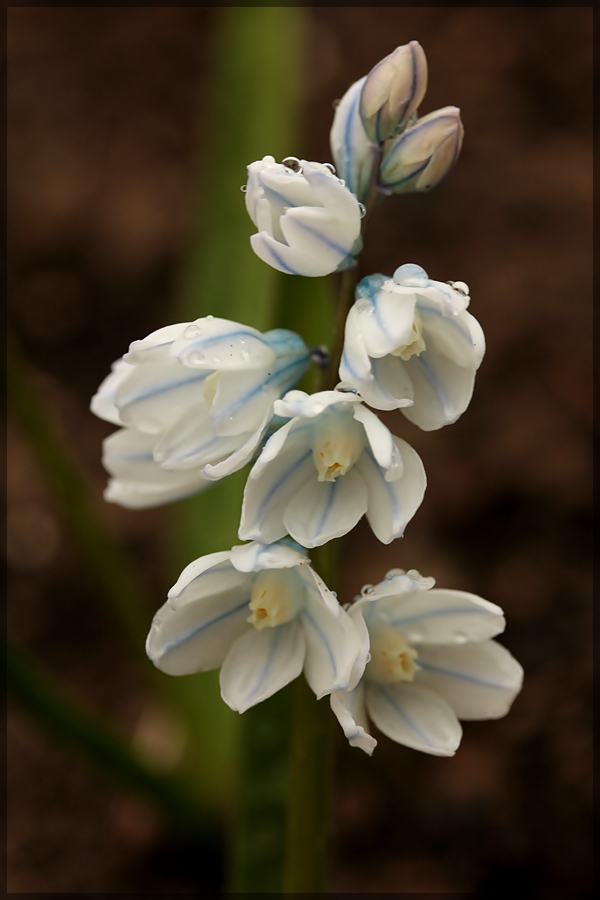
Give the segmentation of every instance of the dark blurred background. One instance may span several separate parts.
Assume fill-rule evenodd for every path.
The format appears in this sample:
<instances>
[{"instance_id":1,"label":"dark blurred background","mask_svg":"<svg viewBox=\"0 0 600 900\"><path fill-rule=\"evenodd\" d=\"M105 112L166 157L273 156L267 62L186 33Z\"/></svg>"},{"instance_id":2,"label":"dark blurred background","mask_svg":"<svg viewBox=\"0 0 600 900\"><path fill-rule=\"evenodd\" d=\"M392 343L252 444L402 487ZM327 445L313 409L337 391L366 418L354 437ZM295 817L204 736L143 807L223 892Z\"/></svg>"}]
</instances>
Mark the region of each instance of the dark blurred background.
<instances>
[{"instance_id":1,"label":"dark blurred background","mask_svg":"<svg viewBox=\"0 0 600 900\"><path fill-rule=\"evenodd\" d=\"M503 642L525 667L525 687L505 720L466 724L462 746L453 760L426 757L382 738L372 760L345 745L340 731L334 816L336 856L332 891L422 893L583 892L590 887L591 652L591 7L311 7L304 100L304 140L289 152L326 162L333 100L396 46L417 38L426 50L431 78L422 114L448 104L460 106L467 136L458 166L432 194L391 198L374 215L361 264L363 275L416 261L436 280L465 280L471 288L472 310L485 329L488 347L469 410L456 425L425 435L394 413L386 422L418 450L428 472L429 490L404 539L384 548L362 523L348 539L343 570L343 595L380 580L390 567L417 568L443 586L472 591L504 607L509 623ZM192 212L195 162L203 144L203 110L210 91L210 53L217 10L206 7L43 8L14 6L8 10L9 317L55 415L101 493L105 478L100 462L100 442L113 429L88 413L90 395L129 342L170 321ZM47 741L20 713L9 714L9 892L190 892L203 889L202 875L161 851L159 826L146 807L111 790L76 759ZM75 695L110 716L139 742L159 740L147 723L145 691L96 599L21 432L9 421L8 541L9 627ZM130 512L113 507L108 516L142 572L149 601L148 622L173 579L166 563L164 511Z\"/></svg>"}]
</instances>

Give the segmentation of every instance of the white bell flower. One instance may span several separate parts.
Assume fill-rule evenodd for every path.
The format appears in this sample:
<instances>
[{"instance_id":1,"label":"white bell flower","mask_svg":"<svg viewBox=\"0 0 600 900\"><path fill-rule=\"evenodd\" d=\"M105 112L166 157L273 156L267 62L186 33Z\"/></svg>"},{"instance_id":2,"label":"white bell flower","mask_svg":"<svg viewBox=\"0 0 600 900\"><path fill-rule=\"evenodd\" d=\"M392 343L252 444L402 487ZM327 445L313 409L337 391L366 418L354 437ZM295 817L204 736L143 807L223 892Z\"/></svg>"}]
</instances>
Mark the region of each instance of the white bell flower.
<instances>
[{"instance_id":1,"label":"white bell flower","mask_svg":"<svg viewBox=\"0 0 600 900\"><path fill-rule=\"evenodd\" d=\"M365 407L356 393L341 390L325 391L310 395L295 389L275 404L275 414L291 418L268 441L250 473L245 488L239 536L268 543L279 539L287 533L303 546L310 548L319 546L350 531L365 513L376 537L385 544L400 536L422 501L426 483L424 468L418 455L406 442L392 435L375 414Z\"/></svg>"},{"instance_id":2,"label":"white bell flower","mask_svg":"<svg viewBox=\"0 0 600 900\"><path fill-rule=\"evenodd\" d=\"M427 64L425 54L419 43L415 40L398 47L374 67L366 78L360 97L360 114L365 131L371 140L381 143L393 137L403 130L419 106L425 94L427 86Z\"/></svg>"},{"instance_id":3,"label":"white bell flower","mask_svg":"<svg viewBox=\"0 0 600 900\"><path fill-rule=\"evenodd\" d=\"M351 689L360 679L367 659L368 643L363 625L358 628L311 566L309 559L286 541L269 545L252 543L202 557L186 567L169 593L167 602L156 614L146 644L148 656L157 667L168 674L183 675L221 667L220 682L223 700L234 710L242 712L271 696L304 672L307 682L318 698L340 689Z\"/></svg>"},{"instance_id":4,"label":"white bell flower","mask_svg":"<svg viewBox=\"0 0 600 900\"><path fill-rule=\"evenodd\" d=\"M446 284L430 279L425 271L417 265L407 264L397 269L392 280L383 275L373 275L363 279L357 287L356 300L346 320L344 348L339 373L342 380L356 388L366 403L377 409L400 409L407 418L424 430L433 430L455 421L466 409L472 396L476 371L485 353L485 339L479 322L466 310L469 303L468 286L462 282Z\"/></svg>"},{"instance_id":5,"label":"white bell flower","mask_svg":"<svg viewBox=\"0 0 600 900\"><path fill-rule=\"evenodd\" d=\"M385 144L380 170L380 185L389 193L421 192L430 190L437 185L453 166L460 152L464 135L464 130L460 116L460 111L457 107L449 106L434 111L419 119L402 133Z\"/></svg>"},{"instance_id":6,"label":"white bell flower","mask_svg":"<svg viewBox=\"0 0 600 900\"><path fill-rule=\"evenodd\" d=\"M330 144L332 155L338 174L345 182L348 188L361 200L366 200L374 166L379 164L379 145L370 140L365 131L360 114L360 100L362 89L366 80L365 75L348 89L336 107L330 135Z\"/></svg>"},{"instance_id":7,"label":"white bell flower","mask_svg":"<svg viewBox=\"0 0 600 900\"><path fill-rule=\"evenodd\" d=\"M363 588L361 597L348 610L359 629L366 626L370 640L370 659L361 682L352 690L331 694L331 705L350 743L371 754L377 742L368 731L368 716L380 731L398 743L436 756L453 756L463 735L459 720L495 719L505 715L522 686L523 669L505 648L492 639L504 630L505 620L499 607L475 595L461 591L433 588L434 578L425 578L415 571L391 570L380 584Z\"/></svg>"},{"instance_id":8,"label":"white bell flower","mask_svg":"<svg viewBox=\"0 0 600 900\"><path fill-rule=\"evenodd\" d=\"M347 265L359 248L361 224L361 209L356 197L334 173L331 166L290 157L281 164L276 163L272 156L266 156L248 166L248 179L245 196L247 211L259 231L250 238L253 250L263 261L282 272L307 276L323 276Z\"/></svg>"},{"instance_id":9,"label":"white bell flower","mask_svg":"<svg viewBox=\"0 0 600 900\"><path fill-rule=\"evenodd\" d=\"M128 353L116 363L90 403L93 413L106 420L123 427L104 441L103 463L111 476L104 498L130 508L152 507L193 494L210 483L242 468L253 457L272 419L274 401L297 382L308 367L309 353L300 337L281 328L262 334L253 328L210 316L189 323L180 323L157 330L144 339L132 343Z\"/></svg>"}]
</instances>

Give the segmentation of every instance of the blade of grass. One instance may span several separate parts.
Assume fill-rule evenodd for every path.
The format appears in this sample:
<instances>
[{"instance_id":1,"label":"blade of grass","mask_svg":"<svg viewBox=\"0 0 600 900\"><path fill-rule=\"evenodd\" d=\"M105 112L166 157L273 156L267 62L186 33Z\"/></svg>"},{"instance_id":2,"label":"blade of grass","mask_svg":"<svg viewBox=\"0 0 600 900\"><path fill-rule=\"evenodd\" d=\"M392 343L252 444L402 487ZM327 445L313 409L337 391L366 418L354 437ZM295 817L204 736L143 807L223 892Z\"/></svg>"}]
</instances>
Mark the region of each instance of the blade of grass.
<instances>
[{"instance_id":1,"label":"blade of grass","mask_svg":"<svg viewBox=\"0 0 600 900\"><path fill-rule=\"evenodd\" d=\"M183 782L176 776L156 772L135 754L124 736L101 718L70 698L49 674L45 672L27 651L9 640L5 646L8 693L11 699L21 709L47 734L76 753L95 769L105 775L117 786L137 794L150 801L158 810L167 826L181 835L194 835L217 849L219 825L200 811Z\"/></svg>"}]
</instances>

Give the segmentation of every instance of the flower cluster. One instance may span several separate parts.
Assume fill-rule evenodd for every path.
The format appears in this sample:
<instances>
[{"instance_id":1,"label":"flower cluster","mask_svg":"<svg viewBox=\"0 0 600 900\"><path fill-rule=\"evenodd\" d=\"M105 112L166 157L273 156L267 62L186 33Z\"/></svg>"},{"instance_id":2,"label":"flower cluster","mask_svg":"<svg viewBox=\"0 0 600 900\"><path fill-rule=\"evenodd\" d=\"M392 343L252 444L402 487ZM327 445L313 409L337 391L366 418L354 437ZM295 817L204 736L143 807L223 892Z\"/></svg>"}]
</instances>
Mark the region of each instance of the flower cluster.
<instances>
[{"instance_id":1,"label":"flower cluster","mask_svg":"<svg viewBox=\"0 0 600 900\"><path fill-rule=\"evenodd\" d=\"M426 432L454 422L467 409L485 348L482 328L468 310L469 290L465 282L432 280L420 266L408 262L389 276L374 273L362 279L341 311L347 313L339 353L329 361L329 379L312 395L296 387L309 367L311 352L299 335L279 328L263 334L253 328L213 316L162 328L130 346L91 401L95 414L122 427L104 443L104 463L111 476L105 498L127 507L152 507L194 493L252 463L245 486L238 537L247 543L197 559L185 569L155 617L147 642L148 657L163 671L176 676L220 667L221 697L233 709L243 713L302 674L318 698L326 696L350 743L371 754L376 744L367 719L396 742L436 755L453 755L461 739L460 720L503 716L521 687L522 668L494 638L504 630L503 611L483 598L457 590L433 589L434 580L414 571L392 570L378 586L366 586L355 600L342 606L311 565L307 551L347 534L364 515L377 539L387 545L401 536L422 502L427 484L423 464L413 448L384 425L374 410L396 410ZM337 106L330 138L335 166L288 157L279 164L271 155L248 165L246 208L257 230L250 243L261 260L283 272L312 277L356 269L365 215L385 194L429 190L448 172L460 149L463 132L458 110L451 106L418 118L418 109L426 91L427 63L421 46L415 41L397 49L349 89Z\"/></svg>"}]
</instances>

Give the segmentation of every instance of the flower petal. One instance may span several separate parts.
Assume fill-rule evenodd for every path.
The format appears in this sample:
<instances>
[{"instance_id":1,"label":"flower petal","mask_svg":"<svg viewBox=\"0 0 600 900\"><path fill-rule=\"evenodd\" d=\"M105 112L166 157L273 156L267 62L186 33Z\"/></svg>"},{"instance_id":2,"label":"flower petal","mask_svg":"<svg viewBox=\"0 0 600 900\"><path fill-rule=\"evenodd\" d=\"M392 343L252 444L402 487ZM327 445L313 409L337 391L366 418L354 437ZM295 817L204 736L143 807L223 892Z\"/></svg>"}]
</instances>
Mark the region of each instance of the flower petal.
<instances>
[{"instance_id":1,"label":"flower petal","mask_svg":"<svg viewBox=\"0 0 600 900\"><path fill-rule=\"evenodd\" d=\"M409 343L412 334L416 301L416 295L413 289L402 288L389 279L370 299L370 305L361 312L360 323L367 352L370 357L377 358L387 355L400 346Z\"/></svg>"},{"instance_id":2,"label":"flower petal","mask_svg":"<svg viewBox=\"0 0 600 900\"><path fill-rule=\"evenodd\" d=\"M434 690L449 703L461 719L492 719L505 716L522 685L523 670L520 665L504 647L492 640L482 642L468 643L461 646L420 646L417 661L422 670L417 673L418 682Z\"/></svg>"},{"instance_id":3,"label":"flower petal","mask_svg":"<svg viewBox=\"0 0 600 900\"><path fill-rule=\"evenodd\" d=\"M414 392L412 382L404 362L400 358L389 355L378 359L371 359L373 379L366 392L361 391L363 398L371 406L377 409L398 409L413 405L414 401Z\"/></svg>"},{"instance_id":4,"label":"flower petal","mask_svg":"<svg viewBox=\"0 0 600 900\"><path fill-rule=\"evenodd\" d=\"M401 457L393 435L377 416L366 407L362 405L355 405L353 412L354 418L362 424L365 430L373 455L379 466L386 470L386 480L394 481L402 476L403 466Z\"/></svg>"},{"instance_id":5,"label":"flower petal","mask_svg":"<svg viewBox=\"0 0 600 900\"><path fill-rule=\"evenodd\" d=\"M221 551L205 555L195 560L184 568L175 584L168 592L169 600L176 600L191 583L206 573L211 576L225 574L229 575L233 574L230 562L231 551ZM206 576L198 585L209 585L198 593L194 594L194 597L204 596L204 594L213 592L214 586L210 581L206 581Z\"/></svg>"},{"instance_id":6,"label":"flower petal","mask_svg":"<svg viewBox=\"0 0 600 900\"><path fill-rule=\"evenodd\" d=\"M110 480L104 495L106 500L130 508L146 508L159 505L188 496L206 487L209 483L198 471L176 472L163 471L153 458L154 436L131 429L121 429L108 437L103 444L103 465L114 477Z\"/></svg>"},{"instance_id":7,"label":"flower petal","mask_svg":"<svg viewBox=\"0 0 600 900\"><path fill-rule=\"evenodd\" d=\"M248 544L234 546L231 551L231 562L236 569L241 572L257 572L265 569L278 568L288 568L298 566L308 561L308 557L285 542L280 542L269 544L264 544L257 542L252 542Z\"/></svg>"},{"instance_id":8,"label":"flower petal","mask_svg":"<svg viewBox=\"0 0 600 900\"><path fill-rule=\"evenodd\" d=\"M250 461L257 450L271 420L271 414L269 411L256 431L249 435L242 445L220 462L212 464L206 464L202 470L202 475L210 480L218 480L241 469ZM240 439L245 436L241 434Z\"/></svg>"},{"instance_id":9,"label":"flower petal","mask_svg":"<svg viewBox=\"0 0 600 900\"><path fill-rule=\"evenodd\" d=\"M290 431L288 439L279 453L267 463L263 463L263 456L269 452L271 442L278 438L278 432L268 441L262 454L251 471L245 486L239 533L240 540L257 540L263 543L273 543L286 535L286 528L283 522L283 514L287 505L296 492L302 489L308 480L316 476L309 440L311 429L306 427L304 430Z\"/></svg>"},{"instance_id":10,"label":"flower petal","mask_svg":"<svg viewBox=\"0 0 600 900\"><path fill-rule=\"evenodd\" d=\"M104 420L117 425L123 425L119 410L115 403L115 394L117 389L133 370L132 366L120 359L112 364L111 372L103 381L91 401L90 408L95 415Z\"/></svg>"},{"instance_id":11,"label":"flower petal","mask_svg":"<svg viewBox=\"0 0 600 900\"><path fill-rule=\"evenodd\" d=\"M372 381L371 362L366 350L360 324L360 312L356 302L351 308L346 319L344 343L342 358L340 363L339 374L341 380L355 385L360 390L360 386Z\"/></svg>"},{"instance_id":12,"label":"flower petal","mask_svg":"<svg viewBox=\"0 0 600 900\"><path fill-rule=\"evenodd\" d=\"M405 364L413 385L414 393L414 405L401 410L408 419L425 431L435 430L456 421L468 406L473 392L475 373L474 367L458 366L440 352L434 344L430 343L425 352L408 360Z\"/></svg>"},{"instance_id":13,"label":"flower petal","mask_svg":"<svg viewBox=\"0 0 600 900\"><path fill-rule=\"evenodd\" d=\"M172 353L183 365L199 369L220 371L261 369L274 364L275 354L265 341L261 333L252 327L224 319L209 316L198 319L186 328L184 332L174 343Z\"/></svg>"},{"instance_id":14,"label":"flower petal","mask_svg":"<svg viewBox=\"0 0 600 900\"><path fill-rule=\"evenodd\" d=\"M319 699L335 690L346 690L349 684L361 649L361 639L354 623L348 614L340 607L335 616L323 601L317 586L313 585L312 589L307 590L305 604L301 614L307 645L304 673L309 685Z\"/></svg>"},{"instance_id":15,"label":"flower petal","mask_svg":"<svg viewBox=\"0 0 600 900\"><path fill-rule=\"evenodd\" d=\"M475 319L468 313L464 312L458 315L445 315L438 305L431 304L419 301L417 305L423 328L423 336L427 349L434 343L438 351L457 365L465 367L474 367L477 356L468 319Z\"/></svg>"},{"instance_id":16,"label":"flower petal","mask_svg":"<svg viewBox=\"0 0 600 900\"><path fill-rule=\"evenodd\" d=\"M286 417L313 418L320 415L326 409L339 403L360 403L362 399L353 393L339 390L321 391L310 395L303 391L297 390L291 390L283 398L277 401L274 406L274 411L278 416Z\"/></svg>"},{"instance_id":17,"label":"flower petal","mask_svg":"<svg viewBox=\"0 0 600 900\"><path fill-rule=\"evenodd\" d=\"M247 622L250 585L249 580L240 578L240 574L234 571L238 580L233 580L230 573L221 572L221 590L210 591L218 584L218 575L207 573L195 580L206 583L205 588L208 592L201 596L178 603L167 602L156 614L146 644L147 654L157 667L168 674L181 675L212 669L221 665L232 644L250 627ZM200 586L193 583L196 591L200 591Z\"/></svg>"},{"instance_id":18,"label":"flower petal","mask_svg":"<svg viewBox=\"0 0 600 900\"><path fill-rule=\"evenodd\" d=\"M369 715L379 730L398 743L437 756L452 756L458 747L462 736L461 726L451 706L440 696L422 685L413 682L382 686L369 684L366 690L366 705Z\"/></svg>"},{"instance_id":19,"label":"flower petal","mask_svg":"<svg viewBox=\"0 0 600 900\"><path fill-rule=\"evenodd\" d=\"M386 481L385 470L378 465L370 450L366 448L356 466L363 476L368 488L368 496L367 519L377 538L384 543L388 543L402 535L406 526L422 502L426 485L426 478L423 465L418 455L407 443L396 437L395 440L402 459L404 468L402 478L392 482Z\"/></svg>"},{"instance_id":20,"label":"flower petal","mask_svg":"<svg viewBox=\"0 0 600 900\"><path fill-rule=\"evenodd\" d=\"M402 632L411 644L463 644L468 641L480 641L490 639L505 630L505 620L501 608L473 594L455 590L435 589L427 591L416 591L399 596L391 596L378 602L378 614L383 615L388 623Z\"/></svg>"},{"instance_id":21,"label":"flower petal","mask_svg":"<svg viewBox=\"0 0 600 900\"><path fill-rule=\"evenodd\" d=\"M245 443L248 436L244 434L223 437L215 434L210 419L209 410L204 401L193 406L161 436L154 447L154 457L163 469L180 470L192 468L200 468L209 463L218 462L238 449L241 443Z\"/></svg>"},{"instance_id":22,"label":"flower petal","mask_svg":"<svg viewBox=\"0 0 600 900\"><path fill-rule=\"evenodd\" d=\"M306 650L303 629L297 619L285 625L259 630L252 628L236 640L226 657L221 669L220 677L221 693L224 701L232 709L241 713L271 696L301 674Z\"/></svg>"},{"instance_id":23,"label":"flower petal","mask_svg":"<svg viewBox=\"0 0 600 900\"><path fill-rule=\"evenodd\" d=\"M157 360L164 360L168 355L172 344L183 332L190 323L185 322L165 326L153 332L143 339L132 342L127 353L122 357L125 361L132 364L145 363Z\"/></svg>"},{"instance_id":24,"label":"flower petal","mask_svg":"<svg viewBox=\"0 0 600 900\"><path fill-rule=\"evenodd\" d=\"M361 749L370 756L378 742L368 732L368 722L366 714L364 698L364 685L360 684L355 690L333 692L330 697L330 705L344 731L344 735L348 738L350 745Z\"/></svg>"},{"instance_id":25,"label":"flower petal","mask_svg":"<svg viewBox=\"0 0 600 900\"><path fill-rule=\"evenodd\" d=\"M152 362L152 364L135 366L115 389L115 403L119 410L123 423L152 434L158 434L173 424L203 397L203 383L207 373L203 372L195 372L185 368L175 360L168 357L166 359Z\"/></svg>"},{"instance_id":26,"label":"flower petal","mask_svg":"<svg viewBox=\"0 0 600 900\"><path fill-rule=\"evenodd\" d=\"M313 464L313 477L308 479L294 494L287 504L283 514L283 523L289 534L302 545L309 548L319 546L350 531L364 514L367 508L367 489L363 479L355 467L332 482L319 482Z\"/></svg>"}]
</instances>

